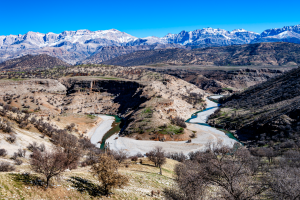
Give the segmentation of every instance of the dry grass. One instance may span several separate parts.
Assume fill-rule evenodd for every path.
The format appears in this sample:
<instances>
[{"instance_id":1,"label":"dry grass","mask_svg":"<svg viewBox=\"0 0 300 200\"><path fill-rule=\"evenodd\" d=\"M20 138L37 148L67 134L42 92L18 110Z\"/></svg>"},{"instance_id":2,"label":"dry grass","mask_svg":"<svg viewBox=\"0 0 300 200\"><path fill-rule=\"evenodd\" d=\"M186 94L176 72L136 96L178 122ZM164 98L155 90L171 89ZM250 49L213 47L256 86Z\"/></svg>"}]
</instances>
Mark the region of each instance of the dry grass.
<instances>
[{"instance_id":1,"label":"dry grass","mask_svg":"<svg viewBox=\"0 0 300 200\"><path fill-rule=\"evenodd\" d=\"M64 172L62 176L52 181L52 187L45 191L42 186L38 186L37 178L41 180L43 178L36 174L24 175L19 172L30 171L28 164L16 167L18 172L6 173L0 173L0 199L54 199L52 200L61 199L109 199L106 197L97 195L97 189L99 186L99 182L89 172L90 167L79 168L68 172ZM163 175L159 175L159 168L157 168L146 158L142 158L142 165L139 161L135 162L128 160L119 168L119 173L129 176L129 185L128 185L121 189L115 189L109 198L118 199L162 199L162 194L151 197L151 191L161 191L166 187L170 187L173 183L174 166L179 162L167 159L167 163L163 167ZM81 188L82 192L79 191Z\"/></svg>"}]
</instances>

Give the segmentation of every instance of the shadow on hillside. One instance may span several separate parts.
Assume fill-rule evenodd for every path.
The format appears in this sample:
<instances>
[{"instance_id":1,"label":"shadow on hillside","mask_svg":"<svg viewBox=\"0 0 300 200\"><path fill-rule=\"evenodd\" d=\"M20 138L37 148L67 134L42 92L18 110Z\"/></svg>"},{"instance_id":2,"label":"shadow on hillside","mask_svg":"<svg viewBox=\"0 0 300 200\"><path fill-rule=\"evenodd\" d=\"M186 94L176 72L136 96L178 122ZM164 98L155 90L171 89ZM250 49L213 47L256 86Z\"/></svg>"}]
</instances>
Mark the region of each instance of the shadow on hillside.
<instances>
[{"instance_id":1,"label":"shadow on hillside","mask_svg":"<svg viewBox=\"0 0 300 200\"><path fill-rule=\"evenodd\" d=\"M10 173L9 175L12 176L12 179L17 182L22 183L26 185L33 186L44 186L45 184L44 180L41 180L38 176L27 173L17 174Z\"/></svg>"},{"instance_id":2,"label":"shadow on hillside","mask_svg":"<svg viewBox=\"0 0 300 200\"><path fill-rule=\"evenodd\" d=\"M72 187L76 188L78 190L76 191L82 192L80 193L86 192L91 196L96 197L103 196L105 194L103 188L98 185L97 185L93 183L88 180L84 179L80 177L71 177L71 179L67 180L73 184Z\"/></svg>"}]
</instances>

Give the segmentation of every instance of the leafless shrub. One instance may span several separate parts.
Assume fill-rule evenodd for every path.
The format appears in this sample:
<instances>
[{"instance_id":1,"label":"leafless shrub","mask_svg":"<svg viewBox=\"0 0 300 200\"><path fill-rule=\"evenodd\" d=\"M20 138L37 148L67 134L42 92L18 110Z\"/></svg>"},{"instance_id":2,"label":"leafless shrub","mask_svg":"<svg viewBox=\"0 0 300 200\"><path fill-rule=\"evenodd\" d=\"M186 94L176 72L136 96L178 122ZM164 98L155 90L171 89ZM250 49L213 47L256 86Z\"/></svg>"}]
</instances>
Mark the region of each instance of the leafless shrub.
<instances>
[{"instance_id":1,"label":"leafless shrub","mask_svg":"<svg viewBox=\"0 0 300 200\"><path fill-rule=\"evenodd\" d=\"M155 165L155 166L160 168L160 173L162 176L162 168L161 168L166 162L165 152L164 151L162 147L156 147L151 151L146 154L146 155L150 161L152 161Z\"/></svg>"},{"instance_id":2,"label":"leafless shrub","mask_svg":"<svg viewBox=\"0 0 300 200\"><path fill-rule=\"evenodd\" d=\"M173 188L166 188L164 191L164 196L168 199L172 200L176 199L189 200L193 200L204 199L208 185L201 175L202 171L200 165L195 163L191 161L188 161L183 164L180 164L176 165L175 169L176 179L176 186L175 184Z\"/></svg>"},{"instance_id":3,"label":"leafless shrub","mask_svg":"<svg viewBox=\"0 0 300 200\"><path fill-rule=\"evenodd\" d=\"M144 157L143 154L142 155L139 151L135 156L137 156L139 158Z\"/></svg>"},{"instance_id":4,"label":"leafless shrub","mask_svg":"<svg viewBox=\"0 0 300 200\"><path fill-rule=\"evenodd\" d=\"M184 119L177 116L175 118L171 118L171 123L175 125L179 126L183 128L186 128L187 127Z\"/></svg>"},{"instance_id":5,"label":"leafless shrub","mask_svg":"<svg viewBox=\"0 0 300 200\"><path fill-rule=\"evenodd\" d=\"M289 167L293 167L300 168L300 153L299 151L291 150L287 150L289 151L285 152L280 160L280 165L284 167L289 166Z\"/></svg>"},{"instance_id":6,"label":"leafless shrub","mask_svg":"<svg viewBox=\"0 0 300 200\"><path fill-rule=\"evenodd\" d=\"M38 150L39 148L37 143L35 142L31 143L29 143L29 145L27 147L28 150L31 151Z\"/></svg>"},{"instance_id":7,"label":"leafless shrub","mask_svg":"<svg viewBox=\"0 0 300 200\"><path fill-rule=\"evenodd\" d=\"M119 163L120 164L128 158L128 152L124 151L126 150L122 150L114 151L112 150L108 152L108 154L113 156L115 160L117 160Z\"/></svg>"},{"instance_id":8,"label":"leafless shrub","mask_svg":"<svg viewBox=\"0 0 300 200\"><path fill-rule=\"evenodd\" d=\"M26 150L25 149L21 150L23 149L18 149L18 153L17 151L18 157L25 157L26 155Z\"/></svg>"},{"instance_id":9,"label":"leafless shrub","mask_svg":"<svg viewBox=\"0 0 300 200\"><path fill-rule=\"evenodd\" d=\"M10 158L10 159L15 160L18 158L18 154L19 153L15 152L14 153Z\"/></svg>"},{"instance_id":10,"label":"leafless shrub","mask_svg":"<svg viewBox=\"0 0 300 200\"><path fill-rule=\"evenodd\" d=\"M44 144L42 143L39 148L40 151L43 152L47 149L46 148Z\"/></svg>"},{"instance_id":11,"label":"leafless shrub","mask_svg":"<svg viewBox=\"0 0 300 200\"><path fill-rule=\"evenodd\" d=\"M86 138L79 139L78 141L80 145L83 150L87 150L90 149L95 148L95 145L91 143L91 142L88 138L84 137Z\"/></svg>"},{"instance_id":12,"label":"leafless shrub","mask_svg":"<svg viewBox=\"0 0 300 200\"><path fill-rule=\"evenodd\" d=\"M138 159L138 157L137 156L133 156L132 158L131 156L131 161L132 161L136 162Z\"/></svg>"},{"instance_id":13,"label":"leafless shrub","mask_svg":"<svg viewBox=\"0 0 300 200\"><path fill-rule=\"evenodd\" d=\"M103 188L105 196L106 195L108 195L112 189L117 187L121 188L122 187L128 183L128 178L125 176L119 174L117 170L118 170L119 164L113 157L105 154L100 154L98 163L94 164L91 169L93 174L97 176L100 183Z\"/></svg>"},{"instance_id":14,"label":"leafless shrub","mask_svg":"<svg viewBox=\"0 0 300 200\"><path fill-rule=\"evenodd\" d=\"M175 152L176 153L167 153L166 156L167 158L175 160L179 162L182 162L186 160L187 158L188 157L184 155L183 152L179 153Z\"/></svg>"},{"instance_id":15,"label":"leafless shrub","mask_svg":"<svg viewBox=\"0 0 300 200\"><path fill-rule=\"evenodd\" d=\"M20 165L24 162L20 159L15 159L14 163L16 164L14 165Z\"/></svg>"},{"instance_id":16,"label":"leafless shrub","mask_svg":"<svg viewBox=\"0 0 300 200\"><path fill-rule=\"evenodd\" d=\"M6 149L0 149L0 156L4 157L8 154L7 153Z\"/></svg>"},{"instance_id":17,"label":"leafless shrub","mask_svg":"<svg viewBox=\"0 0 300 200\"><path fill-rule=\"evenodd\" d=\"M16 135L12 133L12 134L9 135L6 139L8 142L13 143L16 141Z\"/></svg>"},{"instance_id":18,"label":"leafless shrub","mask_svg":"<svg viewBox=\"0 0 300 200\"><path fill-rule=\"evenodd\" d=\"M8 172L16 170L14 169L16 168L9 163L7 162L0 162L0 172Z\"/></svg>"}]
</instances>

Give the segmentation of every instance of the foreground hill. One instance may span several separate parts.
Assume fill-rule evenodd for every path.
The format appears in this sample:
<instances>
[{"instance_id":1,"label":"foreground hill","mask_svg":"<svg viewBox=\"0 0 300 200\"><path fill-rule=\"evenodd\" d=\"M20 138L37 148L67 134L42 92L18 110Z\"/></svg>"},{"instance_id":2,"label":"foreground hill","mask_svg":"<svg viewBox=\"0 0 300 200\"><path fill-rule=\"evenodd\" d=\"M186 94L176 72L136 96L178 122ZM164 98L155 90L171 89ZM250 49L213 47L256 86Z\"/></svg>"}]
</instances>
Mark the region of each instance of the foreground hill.
<instances>
[{"instance_id":1,"label":"foreground hill","mask_svg":"<svg viewBox=\"0 0 300 200\"><path fill-rule=\"evenodd\" d=\"M275 77L261 84L252 87L241 93L233 95L222 101L224 103L221 110L213 115L209 121L210 125L217 125L230 130L237 130L236 135L243 141L254 142L261 145L267 144L272 145L275 143L280 144L280 147L292 147L297 142L299 142L300 118L300 67L287 72L280 76Z\"/></svg>"},{"instance_id":2,"label":"foreground hill","mask_svg":"<svg viewBox=\"0 0 300 200\"><path fill-rule=\"evenodd\" d=\"M47 68L51 68L55 67L60 66L70 67L71 65L59 59L45 54L40 54L42 55L27 55L22 57L9 60L2 63L0 63L0 69L5 70L9 70L20 69L25 70L30 69L43 68L43 69Z\"/></svg>"},{"instance_id":3,"label":"foreground hill","mask_svg":"<svg viewBox=\"0 0 300 200\"><path fill-rule=\"evenodd\" d=\"M284 43L260 43L256 44L250 44L238 46L213 47L189 50L183 49L165 49L141 51L135 52L112 59L103 63L107 64L129 66L148 65L161 63L165 64L188 65L194 64L199 65L274 65L278 65L282 66L287 65L295 65L300 64L300 44Z\"/></svg>"}]
</instances>

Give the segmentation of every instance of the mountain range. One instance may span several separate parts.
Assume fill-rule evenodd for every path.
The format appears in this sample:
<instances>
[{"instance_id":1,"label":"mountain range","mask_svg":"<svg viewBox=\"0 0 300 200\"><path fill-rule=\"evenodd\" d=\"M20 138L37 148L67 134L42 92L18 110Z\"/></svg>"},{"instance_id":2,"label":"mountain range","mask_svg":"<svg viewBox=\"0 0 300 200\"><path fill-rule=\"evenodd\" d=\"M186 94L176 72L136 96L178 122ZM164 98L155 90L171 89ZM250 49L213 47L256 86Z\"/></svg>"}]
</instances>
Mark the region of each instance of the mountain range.
<instances>
[{"instance_id":1,"label":"mountain range","mask_svg":"<svg viewBox=\"0 0 300 200\"><path fill-rule=\"evenodd\" d=\"M66 62L73 64L80 62L86 62L85 59L92 60L91 57L95 54L102 51L104 47L122 47L118 51L125 53L124 48L129 50L128 52L138 51L141 48L130 48L133 46L143 46L148 49L155 48L197 48L217 46L222 46L237 45L266 42L281 42L300 43L300 25L294 26L286 26L282 28L268 29L260 34L242 29L237 29L230 32L223 29L204 28L193 31L182 31L177 34L168 34L161 38L152 36L143 38L138 38L123 32L114 29L101 31L77 30L79 31L65 31L59 34L53 33L44 34L36 32L29 32L23 35L16 35L0 36L0 62L10 59L20 57L29 54L47 54L61 59ZM115 56L106 56L103 60L104 61ZM156 45L151 47L145 47L150 45Z\"/></svg>"}]
</instances>

